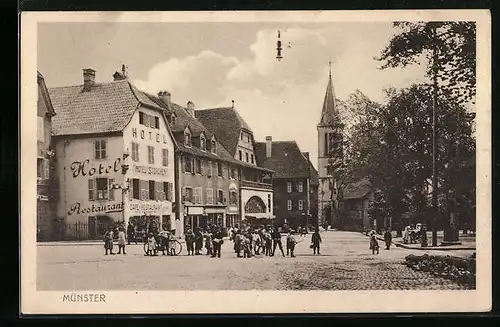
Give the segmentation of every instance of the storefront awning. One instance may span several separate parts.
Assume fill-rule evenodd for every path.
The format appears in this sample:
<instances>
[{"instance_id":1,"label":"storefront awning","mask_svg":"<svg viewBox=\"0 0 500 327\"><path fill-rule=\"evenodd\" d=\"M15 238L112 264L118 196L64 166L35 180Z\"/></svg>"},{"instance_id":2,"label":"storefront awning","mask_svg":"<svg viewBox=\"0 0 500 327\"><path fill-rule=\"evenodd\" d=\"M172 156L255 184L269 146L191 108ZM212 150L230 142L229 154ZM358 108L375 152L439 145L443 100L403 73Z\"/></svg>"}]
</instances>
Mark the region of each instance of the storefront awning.
<instances>
[{"instance_id":1,"label":"storefront awning","mask_svg":"<svg viewBox=\"0 0 500 327\"><path fill-rule=\"evenodd\" d=\"M252 213L250 214L245 214L245 218L265 219L274 219L275 217L276 216L265 213Z\"/></svg>"}]
</instances>

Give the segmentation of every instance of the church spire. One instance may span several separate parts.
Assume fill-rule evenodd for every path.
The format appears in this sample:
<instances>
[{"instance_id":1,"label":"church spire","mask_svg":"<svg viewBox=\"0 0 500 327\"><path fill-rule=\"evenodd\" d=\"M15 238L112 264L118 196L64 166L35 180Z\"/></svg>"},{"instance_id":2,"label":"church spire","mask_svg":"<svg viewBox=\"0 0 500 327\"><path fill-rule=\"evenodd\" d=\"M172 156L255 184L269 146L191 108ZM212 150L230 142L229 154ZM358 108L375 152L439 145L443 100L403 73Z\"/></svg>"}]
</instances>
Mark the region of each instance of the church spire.
<instances>
[{"instance_id":1,"label":"church spire","mask_svg":"<svg viewBox=\"0 0 500 327\"><path fill-rule=\"evenodd\" d=\"M338 118L338 113L335 101L335 94L333 88L332 78L331 73L331 59L329 62L329 77L324 99L321 117L320 122L317 126L330 126L335 123Z\"/></svg>"}]
</instances>

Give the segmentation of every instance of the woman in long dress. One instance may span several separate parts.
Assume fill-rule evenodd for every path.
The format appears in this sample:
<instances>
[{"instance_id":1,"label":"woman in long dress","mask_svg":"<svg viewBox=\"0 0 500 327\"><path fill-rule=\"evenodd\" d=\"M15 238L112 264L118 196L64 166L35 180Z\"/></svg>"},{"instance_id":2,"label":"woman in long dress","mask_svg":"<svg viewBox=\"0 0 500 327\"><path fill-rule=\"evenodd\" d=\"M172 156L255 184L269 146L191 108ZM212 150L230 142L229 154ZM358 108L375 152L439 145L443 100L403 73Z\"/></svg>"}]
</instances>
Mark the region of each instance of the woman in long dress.
<instances>
[{"instance_id":1,"label":"woman in long dress","mask_svg":"<svg viewBox=\"0 0 500 327\"><path fill-rule=\"evenodd\" d=\"M403 233L403 243L406 244L409 242L410 234L410 226L406 226Z\"/></svg>"}]
</instances>

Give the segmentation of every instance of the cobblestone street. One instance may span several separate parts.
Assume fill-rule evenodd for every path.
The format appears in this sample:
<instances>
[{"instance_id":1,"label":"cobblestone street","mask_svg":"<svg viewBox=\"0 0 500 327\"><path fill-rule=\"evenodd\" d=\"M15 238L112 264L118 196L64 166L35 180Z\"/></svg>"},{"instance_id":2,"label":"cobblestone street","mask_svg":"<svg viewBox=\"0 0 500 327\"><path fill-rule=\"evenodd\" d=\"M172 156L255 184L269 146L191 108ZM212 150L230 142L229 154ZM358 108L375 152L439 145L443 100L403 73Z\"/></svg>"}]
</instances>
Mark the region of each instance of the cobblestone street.
<instances>
[{"instance_id":1,"label":"cobblestone street","mask_svg":"<svg viewBox=\"0 0 500 327\"><path fill-rule=\"evenodd\" d=\"M383 249L382 241L379 255L372 255L368 248L368 237L355 232L328 231L321 234L323 241L320 255L313 255L310 247L310 233L302 242L297 245L295 258L283 257L277 252L275 257L260 256L247 259L237 258L232 251L232 242L225 240L221 259L204 256L187 256L184 248L182 255L175 257L160 256L154 257L145 257L141 245L132 245L127 247L127 255L104 256L103 244L89 245L39 245L37 257L37 290L249 290L253 289L274 290L393 290L416 289L414 290L464 289L465 287L448 280L434 277L427 273L415 271L401 264L406 256L411 253L422 255L424 251L403 249L394 247L389 251ZM473 252L464 250L451 253L447 251L432 251L433 254L463 256Z\"/></svg>"}]
</instances>

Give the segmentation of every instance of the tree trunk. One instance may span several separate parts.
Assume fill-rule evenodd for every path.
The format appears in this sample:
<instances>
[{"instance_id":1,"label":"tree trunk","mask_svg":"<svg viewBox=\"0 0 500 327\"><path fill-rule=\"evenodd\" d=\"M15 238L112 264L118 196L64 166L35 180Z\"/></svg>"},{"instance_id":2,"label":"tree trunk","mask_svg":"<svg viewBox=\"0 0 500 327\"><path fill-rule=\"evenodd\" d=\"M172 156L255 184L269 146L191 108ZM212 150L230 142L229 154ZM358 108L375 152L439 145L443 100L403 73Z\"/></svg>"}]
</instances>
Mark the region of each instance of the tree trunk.
<instances>
[{"instance_id":1,"label":"tree trunk","mask_svg":"<svg viewBox=\"0 0 500 327\"><path fill-rule=\"evenodd\" d=\"M432 68L433 99L432 116L432 206L433 210L432 233L432 246L437 246L437 212L438 208L437 193L437 187L436 160L436 137L437 139L436 130L436 123L437 91L438 85L437 81L438 69L437 59L438 59L437 47L434 45L433 53ZM433 42L436 42L436 28L434 25L433 30Z\"/></svg>"}]
</instances>

